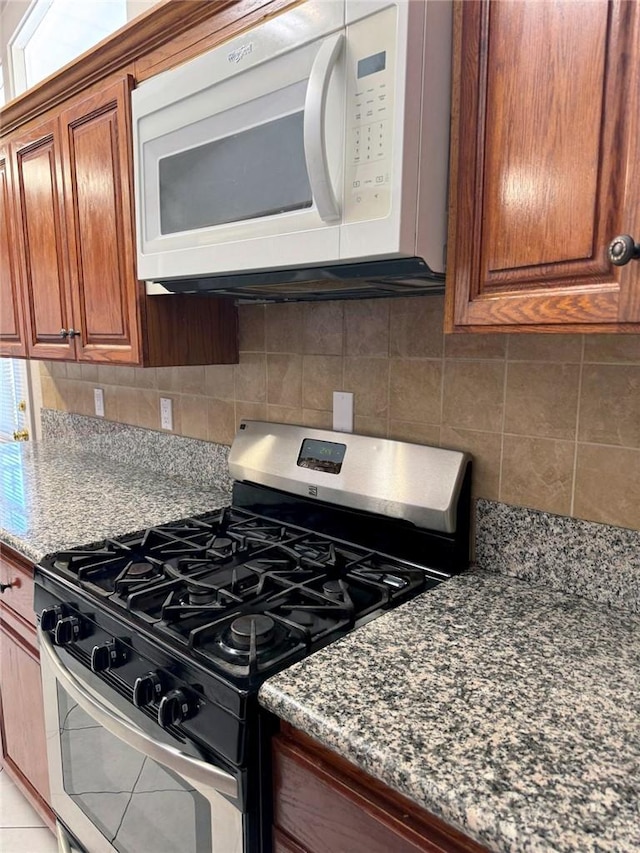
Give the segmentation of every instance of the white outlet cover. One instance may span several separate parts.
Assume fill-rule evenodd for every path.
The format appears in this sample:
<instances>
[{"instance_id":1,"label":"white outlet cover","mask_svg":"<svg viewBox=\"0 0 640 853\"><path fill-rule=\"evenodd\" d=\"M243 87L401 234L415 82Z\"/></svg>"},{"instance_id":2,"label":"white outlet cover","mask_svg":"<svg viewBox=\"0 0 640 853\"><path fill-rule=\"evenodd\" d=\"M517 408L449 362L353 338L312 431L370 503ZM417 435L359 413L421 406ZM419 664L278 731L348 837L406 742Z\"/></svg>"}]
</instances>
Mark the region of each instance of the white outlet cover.
<instances>
[{"instance_id":1,"label":"white outlet cover","mask_svg":"<svg viewBox=\"0 0 640 853\"><path fill-rule=\"evenodd\" d=\"M160 415L161 427L162 429L171 431L173 428L172 405L172 400L169 398L160 398Z\"/></svg>"},{"instance_id":2,"label":"white outlet cover","mask_svg":"<svg viewBox=\"0 0 640 853\"><path fill-rule=\"evenodd\" d=\"M333 394L333 429L337 431L352 433L353 429L354 394L351 392L345 392L335 391Z\"/></svg>"},{"instance_id":3,"label":"white outlet cover","mask_svg":"<svg viewBox=\"0 0 640 853\"><path fill-rule=\"evenodd\" d=\"M102 388L94 388L94 403L95 415L99 417L104 417L105 413L104 406L104 393Z\"/></svg>"}]
</instances>

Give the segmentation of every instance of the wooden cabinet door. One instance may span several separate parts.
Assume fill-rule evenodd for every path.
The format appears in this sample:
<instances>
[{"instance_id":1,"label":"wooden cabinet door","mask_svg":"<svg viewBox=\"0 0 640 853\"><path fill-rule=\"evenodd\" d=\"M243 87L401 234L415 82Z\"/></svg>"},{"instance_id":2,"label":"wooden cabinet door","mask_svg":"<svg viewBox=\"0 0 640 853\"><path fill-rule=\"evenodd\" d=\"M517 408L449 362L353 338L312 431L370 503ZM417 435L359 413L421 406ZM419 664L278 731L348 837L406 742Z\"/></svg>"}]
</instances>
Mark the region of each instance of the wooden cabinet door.
<instances>
[{"instance_id":1,"label":"wooden cabinet door","mask_svg":"<svg viewBox=\"0 0 640 853\"><path fill-rule=\"evenodd\" d=\"M63 218L62 186L58 144L58 122L53 118L19 136L10 146L12 154L12 178L16 215L16 230L19 243L23 290L26 313L26 345L28 355L48 359L72 359L76 356L73 338L60 335L72 327L72 310L69 286L66 240Z\"/></svg>"},{"instance_id":2,"label":"wooden cabinet door","mask_svg":"<svg viewBox=\"0 0 640 853\"><path fill-rule=\"evenodd\" d=\"M26 350L24 338L23 312L17 260L13 235L13 219L10 186L9 164L6 147L0 149L0 355L11 356L26 356Z\"/></svg>"},{"instance_id":3,"label":"wooden cabinet door","mask_svg":"<svg viewBox=\"0 0 640 853\"><path fill-rule=\"evenodd\" d=\"M69 240L70 274L75 328L81 332L76 339L77 357L83 361L136 362L140 361L138 317L138 284L135 273L134 230L132 215L131 186L132 177L129 110L130 76L105 87L97 94L77 100L61 113L62 145L67 232Z\"/></svg>"},{"instance_id":4,"label":"wooden cabinet door","mask_svg":"<svg viewBox=\"0 0 640 853\"><path fill-rule=\"evenodd\" d=\"M640 156L638 106L640 102L640 4L616 0L558 0L552 3L518 0L507 2L458 2L456 10L451 203L446 327L487 331L516 327L527 331L578 330L638 330L640 321L640 261L616 268L606 255L609 243L620 233L629 233L640 243Z\"/></svg>"},{"instance_id":5,"label":"wooden cabinet door","mask_svg":"<svg viewBox=\"0 0 640 853\"><path fill-rule=\"evenodd\" d=\"M3 761L41 796L44 801L49 801L49 786L43 701L39 661L36 650L24 641L19 635L5 629L4 623L0 623L1 710Z\"/></svg>"}]
</instances>

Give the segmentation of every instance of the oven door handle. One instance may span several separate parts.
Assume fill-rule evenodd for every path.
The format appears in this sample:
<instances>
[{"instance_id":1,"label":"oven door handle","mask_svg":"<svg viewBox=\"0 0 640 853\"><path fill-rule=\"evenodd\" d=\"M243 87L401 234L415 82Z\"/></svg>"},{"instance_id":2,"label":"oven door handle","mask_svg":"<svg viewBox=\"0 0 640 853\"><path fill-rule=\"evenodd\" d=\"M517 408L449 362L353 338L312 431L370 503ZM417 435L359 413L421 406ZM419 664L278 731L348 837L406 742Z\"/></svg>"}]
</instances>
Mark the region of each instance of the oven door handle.
<instances>
[{"instance_id":1,"label":"oven door handle","mask_svg":"<svg viewBox=\"0 0 640 853\"><path fill-rule=\"evenodd\" d=\"M238 797L238 782L235 777L211 764L190 756L171 746L155 740L133 724L119 716L96 700L81 682L60 660L49 636L38 625L38 634L41 653L58 681L79 706L97 722L121 741L180 775L234 798Z\"/></svg>"},{"instance_id":2,"label":"oven door handle","mask_svg":"<svg viewBox=\"0 0 640 853\"><path fill-rule=\"evenodd\" d=\"M304 149L308 175L313 197L320 217L326 224L340 220L341 212L332 187L327 156L325 123L326 115L326 103L331 73L343 47L344 34L340 33L329 38L322 44L314 61L308 81L304 110Z\"/></svg>"}]
</instances>

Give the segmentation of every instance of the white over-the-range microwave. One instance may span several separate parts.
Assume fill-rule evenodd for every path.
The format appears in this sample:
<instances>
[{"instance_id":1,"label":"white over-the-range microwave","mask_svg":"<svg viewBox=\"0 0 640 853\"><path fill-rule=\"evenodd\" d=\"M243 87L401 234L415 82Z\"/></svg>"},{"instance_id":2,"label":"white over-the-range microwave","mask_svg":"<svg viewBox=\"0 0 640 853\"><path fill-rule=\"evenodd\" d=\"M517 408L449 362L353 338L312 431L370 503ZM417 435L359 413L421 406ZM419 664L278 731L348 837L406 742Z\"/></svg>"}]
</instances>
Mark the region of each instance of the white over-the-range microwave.
<instances>
[{"instance_id":1,"label":"white over-the-range microwave","mask_svg":"<svg viewBox=\"0 0 640 853\"><path fill-rule=\"evenodd\" d=\"M209 292L251 299L330 299L422 293L442 289L445 268L452 14L449 0L306 0L198 57L141 84L132 94L138 274L152 293Z\"/></svg>"}]
</instances>

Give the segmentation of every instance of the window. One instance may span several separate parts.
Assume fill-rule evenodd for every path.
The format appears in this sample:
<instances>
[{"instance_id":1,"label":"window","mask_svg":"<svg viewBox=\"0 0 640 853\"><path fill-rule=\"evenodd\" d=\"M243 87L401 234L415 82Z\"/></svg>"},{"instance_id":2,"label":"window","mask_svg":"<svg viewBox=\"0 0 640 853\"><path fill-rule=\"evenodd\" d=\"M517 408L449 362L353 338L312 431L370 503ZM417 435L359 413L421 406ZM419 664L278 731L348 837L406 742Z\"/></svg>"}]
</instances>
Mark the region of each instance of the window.
<instances>
[{"instance_id":1,"label":"window","mask_svg":"<svg viewBox=\"0 0 640 853\"><path fill-rule=\"evenodd\" d=\"M14 95L20 94L69 62L127 22L127 0L36 0L11 40L11 51L14 80Z\"/></svg>"},{"instance_id":2,"label":"window","mask_svg":"<svg viewBox=\"0 0 640 853\"><path fill-rule=\"evenodd\" d=\"M13 440L14 432L26 429L31 432L30 428L29 413L31 409L29 397L29 387L26 362L16 359L0 358L0 442Z\"/></svg>"}]
</instances>

